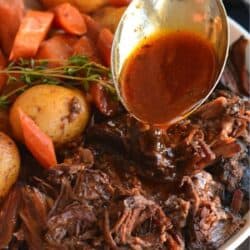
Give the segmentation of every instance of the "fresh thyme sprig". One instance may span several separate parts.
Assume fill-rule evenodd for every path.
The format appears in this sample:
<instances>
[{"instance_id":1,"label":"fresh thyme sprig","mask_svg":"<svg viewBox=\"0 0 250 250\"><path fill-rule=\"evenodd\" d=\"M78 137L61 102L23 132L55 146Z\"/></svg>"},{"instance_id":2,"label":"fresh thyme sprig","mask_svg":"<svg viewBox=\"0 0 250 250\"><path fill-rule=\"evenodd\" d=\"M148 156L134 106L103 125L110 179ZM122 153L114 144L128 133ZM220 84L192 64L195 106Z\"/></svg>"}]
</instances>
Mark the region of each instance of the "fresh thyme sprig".
<instances>
[{"instance_id":1,"label":"fresh thyme sprig","mask_svg":"<svg viewBox=\"0 0 250 250\"><path fill-rule=\"evenodd\" d=\"M62 61L60 59L60 66L53 67L49 67L50 63L58 62L58 60L46 60L24 59L20 59L16 62L10 63L6 69L0 70L0 74L4 74L8 75L7 84L15 82L22 82L24 85L10 92L6 95L0 95L0 108L8 106L11 97L19 94L29 88L35 85L42 84L62 85L72 87L78 87L82 88L86 91L88 90L91 83L97 83L103 86L112 96L116 96L116 92L113 84L111 80L111 74L108 68L91 61L86 56L71 56L68 60Z\"/></svg>"}]
</instances>

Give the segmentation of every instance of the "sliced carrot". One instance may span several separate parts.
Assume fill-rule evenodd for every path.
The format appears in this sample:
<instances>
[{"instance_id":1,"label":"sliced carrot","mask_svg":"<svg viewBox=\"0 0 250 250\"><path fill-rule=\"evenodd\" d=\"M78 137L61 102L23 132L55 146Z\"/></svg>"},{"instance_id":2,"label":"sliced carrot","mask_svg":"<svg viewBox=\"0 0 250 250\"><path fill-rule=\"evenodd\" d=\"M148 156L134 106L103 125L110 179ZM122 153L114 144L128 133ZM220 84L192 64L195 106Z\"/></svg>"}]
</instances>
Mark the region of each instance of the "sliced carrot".
<instances>
[{"instance_id":1,"label":"sliced carrot","mask_svg":"<svg viewBox=\"0 0 250 250\"><path fill-rule=\"evenodd\" d=\"M89 92L91 100L97 109L103 114L107 116L110 116L116 114L116 113L119 109L119 102L116 101L112 99L101 85L97 84L91 84Z\"/></svg>"},{"instance_id":2,"label":"sliced carrot","mask_svg":"<svg viewBox=\"0 0 250 250\"><path fill-rule=\"evenodd\" d=\"M97 42L99 34L101 30L101 27L99 23L94 20L91 16L83 14L83 16L87 26L87 34L90 39L94 42Z\"/></svg>"},{"instance_id":3,"label":"sliced carrot","mask_svg":"<svg viewBox=\"0 0 250 250\"><path fill-rule=\"evenodd\" d=\"M83 36L76 42L73 48L73 53L74 55L78 55L85 56L96 62L99 62L99 59L97 54L97 50L94 46L92 42L87 36Z\"/></svg>"},{"instance_id":4,"label":"sliced carrot","mask_svg":"<svg viewBox=\"0 0 250 250\"><path fill-rule=\"evenodd\" d=\"M111 51L113 40L113 35L109 29L105 28L103 28L100 33L98 38L97 47L99 51L103 61L106 66L110 66L111 58Z\"/></svg>"},{"instance_id":5,"label":"sliced carrot","mask_svg":"<svg viewBox=\"0 0 250 250\"><path fill-rule=\"evenodd\" d=\"M3 70L5 67L7 63L5 58L1 50L0 51L0 70ZM4 74L0 73L0 93L3 88L6 82L7 78L8 77Z\"/></svg>"},{"instance_id":6,"label":"sliced carrot","mask_svg":"<svg viewBox=\"0 0 250 250\"><path fill-rule=\"evenodd\" d=\"M117 7L126 6L130 4L131 2L131 0L108 0L109 4L110 4Z\"/></svg>"},{"instance_id":7,"label":"sliced carrot","mask_svg":"<svg viewBox=\"0 0 250 250\"><path fill-rule=\"evenodd\" d=\"M30 9L26 14L22 21L14 42L14 43L9 59L14 60L20 58L34 57L35 56L42 41L46 36L53 20L54 14L49 12L31 11Z\"/></svg>"},{"instance_id":8,"label":"sliced carrot","mask_svg":"<svg viewBox=\"0 0 250 250\"><path fill-rule=\"evenodd\" d=\"M24 113L21 108L19 108L18 113L24 139L25 144L32 154L42 166L46 168L50 168L56 165L57 163L55 151L53 143L51 138L42 131L29 116Z\"/></svg>"},{"instance_id":9,"label":"sliced carrot","mask_svg":"<svg viewBox=\"0 0 250 250\"><path fill-rule=\"evenodd\" d=\"M12 48L14 40L24 14L24 5L23 0L14 0L8 1L4 0L0 0L0 15L1 19L0 26L0 41L1 47L6 56L8 56Z\"/></svg>"},{"instance_id":10,"label":"sliced carrot","mask_svg":"<svg viewBox=\"0 0 250 250\"><path fill-rule=\"evenodd\" d=\"M55 17L55 24L66 31L67 32L71 34L78 35L82 35L86 33L87 31L87 27L84 19L82 15L78 9L70 4L71 3L63 3L59 5L54 9Z\"/></svg>"},{"instance_id":11,"label":"sliced carrot","mask_svg":"<svg viewBox=\"0 0 250 250\"><path fill-rule=\"evenodd\" d=\"M78 41L76 37L71 35L57 35L45 41L43 41L38 51L36 58L39 59L47 59L50 67L60 66L60 65L64 64L64 61L68 59L73 53L73 48L75 43Z\"/></svg>"}]
</instances>

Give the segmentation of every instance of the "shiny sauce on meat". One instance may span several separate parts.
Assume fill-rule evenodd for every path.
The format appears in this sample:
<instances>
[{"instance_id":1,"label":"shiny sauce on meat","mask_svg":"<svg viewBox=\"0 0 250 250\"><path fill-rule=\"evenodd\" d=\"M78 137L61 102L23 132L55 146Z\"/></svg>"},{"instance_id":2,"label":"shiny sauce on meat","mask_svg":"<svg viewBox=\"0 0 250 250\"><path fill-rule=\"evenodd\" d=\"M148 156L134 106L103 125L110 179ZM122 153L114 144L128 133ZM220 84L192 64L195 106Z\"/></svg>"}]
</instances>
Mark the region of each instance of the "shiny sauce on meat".
<instances>
[{"instance_id":1,"label":"shiny sauce on meat","mask_svg":"<svg viewBox=\"0 0 250 250\"><path fill-rule=\"evenodd\" d=\"M158 33L144 40L134 51L127 60L121 74L120 81L120 91L125 105L130 112L142 121L152 125L169 125L186 116L209 92L213 86L216 75L217 62L215 52L213 46L206 40L200 36L190 32L181 31L170 33Z\"/></svg>"}]
</instances>

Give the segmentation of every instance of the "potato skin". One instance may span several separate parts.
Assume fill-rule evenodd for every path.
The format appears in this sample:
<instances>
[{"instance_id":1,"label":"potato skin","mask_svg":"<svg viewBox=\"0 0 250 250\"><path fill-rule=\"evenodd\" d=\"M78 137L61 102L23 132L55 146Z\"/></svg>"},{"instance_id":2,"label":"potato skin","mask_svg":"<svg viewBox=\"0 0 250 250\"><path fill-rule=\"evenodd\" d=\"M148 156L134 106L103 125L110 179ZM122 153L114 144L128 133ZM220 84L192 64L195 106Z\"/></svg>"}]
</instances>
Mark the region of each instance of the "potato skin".
<instances>
[{"instance_id":1,"label":"potato skin","mask_svg":"<svg viewBox=\"0 0 250 250\"><path fill-rule=\"evenodd\" d=\"M34 121L41 129L44 132L51 137L56 147L59 147L80 135L83 131L88 121L89 115L89 109L84 95L79 90L66 88L65 87L50 85L37 85L27 90L17 98L10 110L10 122L14 136L18 141L23 141L23 139L18 113L18 108L21 108L27 115L31 117Z\"/></svg>"},{"instance_id":2,"label":"potato skin","mask_svg":"<svg viewBox=\"0 0 250 250\"><path fill-rule=\"evenodd\" d=\"M105 5L108 1L106 0L42 0L43 5L47 8L50 8L54 7L59 4L67 2L77 7L81 12L86 13L90 13Z\"/></svg>"},{"instance_id":3,"label":"potato skin","mask_svg":"<svg viewBox=\"0 0 250 250\"><path fill-rule=\"evenodd\" d=\"M20 157L18 149L16 145L12 139L5 134L1 132L0 133L0 200L6 195L12 186L16 181L18 177L20 168Z\"/></svg>"}]
</instances>

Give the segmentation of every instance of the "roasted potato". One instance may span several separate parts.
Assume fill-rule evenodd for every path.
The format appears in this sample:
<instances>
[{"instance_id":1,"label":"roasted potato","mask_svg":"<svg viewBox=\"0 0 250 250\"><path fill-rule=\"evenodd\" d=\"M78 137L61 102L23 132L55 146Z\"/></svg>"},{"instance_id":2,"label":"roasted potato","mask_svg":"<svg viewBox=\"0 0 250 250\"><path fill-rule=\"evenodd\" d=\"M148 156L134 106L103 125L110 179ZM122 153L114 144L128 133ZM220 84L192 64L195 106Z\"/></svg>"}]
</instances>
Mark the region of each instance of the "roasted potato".
<instances>
[{"instance_id":1,"label":"roasted potato","mask_svg":"<svg viewBox=\"0 0 250 250\"><path fill-rule=\"evenodd\" d=\"M114 8L116 7L105 7L100 9L93 14L93 18L103 27L105 27L109 29L114 33L121 18L123 14L126 9L126 7Z\"/></svg>"},{"instance_id":2,"label":"roasted potato","mask_svg":"<svg viewBox=\"0 0 250 250\"><path fill-rule=\"evenodd\" d=\"M18 97L11 108L10 113L10 122L13 132L13 134L17 140L23 141L21 128L18 116L18 109L21 108L27 115L31 117L34 121L47 135L51 137L56 147L58 147L70 141L82 133L88 121L89 115L89 109L84 95L79 90L71 89L59 86L49 85L37 85L37 86L30 88Z\"/></svg>"},{"instance_id":3,"label":"roasted potato","mask_svg":"<svg viewBox=\"0 0 250 250\"><path fill-rule=\"evenodd\" d=\"M41 0L41 1L45 7L50 8L54 7L59 4L67 2L77 7L81 12L85 13L89 13L93 12L99 8L105 5L108 1L106 0Z\"/></svg>"},{"instance_id":4,"label":"roasted potato","mask_svg":"<svg viewBox=\"0 0 250 250\"><path fill-rule=\"evenodd\" d=\"M0 133L0 200L6 195L12 186L16 181L18 177L20 168L20 156L17 147L12 139L5 134L1 132Z\"/></svg>"}]
</instances>

